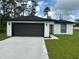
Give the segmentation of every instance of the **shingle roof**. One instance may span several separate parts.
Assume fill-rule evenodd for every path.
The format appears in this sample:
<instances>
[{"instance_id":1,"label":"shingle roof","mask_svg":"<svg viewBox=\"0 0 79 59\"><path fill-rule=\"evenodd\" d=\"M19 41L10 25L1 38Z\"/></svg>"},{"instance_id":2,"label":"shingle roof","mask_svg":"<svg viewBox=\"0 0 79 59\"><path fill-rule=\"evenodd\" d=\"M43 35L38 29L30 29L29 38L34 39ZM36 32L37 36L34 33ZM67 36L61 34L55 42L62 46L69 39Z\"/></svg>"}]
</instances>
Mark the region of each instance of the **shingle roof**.
<instances>
[{"instance_id":1,"label":"shingle roof","mask_svg":"<svg viewBox=\"0 0 79 59\"><path fill-rule=\"evenodd\" d=\"M19 16L21 17L11 18L7 18L7 21L56 21L53 19L41 18L42 17L32 16Z\"/></svg>"},{"instance_id":2,"label":"shingle roof","mask_svg":"<svg viewBox=\"0 0 79 59\"><path fill-rule=\"evenodd\" d=\"M55 21L55 23L74 23L74 22L63 20L59 20Z\"/></svg>"},{"instance_id":3,"label":"shingle roof","mask_svg":"<svg viewBox=\"0 0 79 59\"><path fill-rule=\"evenodd\" d=\"M57 20L53 19L43 18L35 16L19 16L21 17L11 18L7 18L7 21L42 21L51 22L52 21L56 23L74 23L74 22L63 20Z\"/></svg>"}]
</instances>

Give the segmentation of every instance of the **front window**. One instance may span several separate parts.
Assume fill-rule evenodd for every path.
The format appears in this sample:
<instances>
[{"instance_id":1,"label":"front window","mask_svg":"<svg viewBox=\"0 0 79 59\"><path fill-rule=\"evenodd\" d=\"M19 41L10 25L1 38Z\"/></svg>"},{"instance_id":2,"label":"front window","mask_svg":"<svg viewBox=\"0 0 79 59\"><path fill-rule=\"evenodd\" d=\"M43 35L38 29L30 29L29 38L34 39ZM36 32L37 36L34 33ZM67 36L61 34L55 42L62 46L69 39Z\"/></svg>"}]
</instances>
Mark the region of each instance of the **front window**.
<instances>
[{"instance_id":1,"label":"front window","mask_svg":"<svg viewBox=\"0 0 79 59\"><path fill-rule=\"evenodd\" d=\"M66 24L61 24L61 33L66 33Z\"/></svg>"}]
</instances>

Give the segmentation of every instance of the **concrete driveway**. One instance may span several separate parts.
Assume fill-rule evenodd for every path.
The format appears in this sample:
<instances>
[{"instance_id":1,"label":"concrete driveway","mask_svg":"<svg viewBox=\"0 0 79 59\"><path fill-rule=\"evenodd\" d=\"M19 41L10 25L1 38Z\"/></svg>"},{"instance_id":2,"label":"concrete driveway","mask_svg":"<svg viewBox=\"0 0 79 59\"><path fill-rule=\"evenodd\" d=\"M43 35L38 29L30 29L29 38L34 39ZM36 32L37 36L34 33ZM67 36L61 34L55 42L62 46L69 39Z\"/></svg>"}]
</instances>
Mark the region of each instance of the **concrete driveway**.
<instances>
[{"instance_id":1,"label":"concrete driveway","mask_svg":"<svg viewBox=\"0 0 79 59\"><path fill-rule=\"evenodd\" d=\"M43 37L11 37L13 38L9 38L3 41L0 41L0 59L49 59L48 56L47 51L45 46L44 39Z\"/></svg>"}]
</instances>

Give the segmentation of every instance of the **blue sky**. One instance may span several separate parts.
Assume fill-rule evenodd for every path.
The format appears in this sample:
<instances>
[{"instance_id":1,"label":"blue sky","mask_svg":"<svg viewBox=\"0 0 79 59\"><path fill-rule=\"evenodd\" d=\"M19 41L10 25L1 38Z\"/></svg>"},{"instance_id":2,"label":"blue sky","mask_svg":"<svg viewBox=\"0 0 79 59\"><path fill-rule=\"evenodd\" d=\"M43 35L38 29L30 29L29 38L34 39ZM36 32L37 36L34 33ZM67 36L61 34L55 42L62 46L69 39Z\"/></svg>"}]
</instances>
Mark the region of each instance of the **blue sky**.
<instances>
[{"instance_id":1,"label":"blue sky","mask_svg":"<svg viewBox=\"0 0 79 59\"><path fill-rule=\"evenodd\" d=\"M48 6L53 6L56 2L56 0L46 0L44 1L48 3Z\"/></svg>"}]
</instances>

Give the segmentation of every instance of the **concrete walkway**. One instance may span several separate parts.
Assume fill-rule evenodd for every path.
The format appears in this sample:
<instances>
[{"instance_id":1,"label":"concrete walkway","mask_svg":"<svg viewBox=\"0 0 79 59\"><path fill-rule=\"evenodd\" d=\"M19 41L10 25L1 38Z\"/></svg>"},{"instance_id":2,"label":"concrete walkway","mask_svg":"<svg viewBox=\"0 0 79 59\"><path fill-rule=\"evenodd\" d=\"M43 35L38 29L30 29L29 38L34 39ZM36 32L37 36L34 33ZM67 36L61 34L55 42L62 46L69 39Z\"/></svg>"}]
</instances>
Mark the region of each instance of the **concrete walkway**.
<instances>
[{"instance_id":1,"label":"concrete walkway","mask_svg":"<svg viewBox=\"0 0 79 59\"><path fill-rule=\"evenodd\" d=\"M13 38L9 38L3 41L0 41L0 59L49 59L48 56L47 52L44 41L44 38L40 37L11 37Z\"/></svg>"},{"instance_id":2,"label":"concrete walkway","mask_svg":"<svg viewBox=\"0 0 79 59\"><path fill-rule=\"evenodd\" d=\"M59 38L53 35L50 35L50 38L43 38L46 40L52 40L59 39Z\"/></svg>"}]
</instances>

